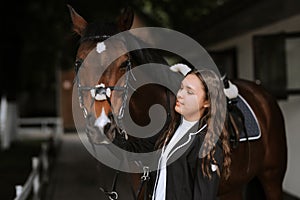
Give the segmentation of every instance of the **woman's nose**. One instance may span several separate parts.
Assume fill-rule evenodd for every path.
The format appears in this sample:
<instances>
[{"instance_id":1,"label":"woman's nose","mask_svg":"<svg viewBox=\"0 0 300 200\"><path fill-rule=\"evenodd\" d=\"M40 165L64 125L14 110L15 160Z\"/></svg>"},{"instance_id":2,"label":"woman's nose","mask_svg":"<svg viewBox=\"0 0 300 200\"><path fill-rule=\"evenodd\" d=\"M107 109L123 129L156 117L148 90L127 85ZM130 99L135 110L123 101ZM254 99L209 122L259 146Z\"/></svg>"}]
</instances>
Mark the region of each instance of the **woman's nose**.
<instances>
[{"instance_id":1,"label":"woman's nose","mask_svg":"<svg viewBox=\"0 0 300 200\"><path fill-rule=\"evenodd\" d=\"M182 90L179 90L177 93L177 98L183 98L182 94Z\"/></svg>"}]
</instances>

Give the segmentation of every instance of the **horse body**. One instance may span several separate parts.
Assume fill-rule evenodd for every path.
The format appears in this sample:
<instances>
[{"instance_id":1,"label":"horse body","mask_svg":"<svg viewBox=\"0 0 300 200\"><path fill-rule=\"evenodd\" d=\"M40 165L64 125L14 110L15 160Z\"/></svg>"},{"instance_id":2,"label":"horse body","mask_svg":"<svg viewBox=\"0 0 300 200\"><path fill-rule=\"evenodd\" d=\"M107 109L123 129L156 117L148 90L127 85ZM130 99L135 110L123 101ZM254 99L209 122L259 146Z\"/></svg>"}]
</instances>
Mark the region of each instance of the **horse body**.
<instances>
[{"instance_id":1,"label":"horse body","mask_svg":"<svg viewBox=\"0 0 300 200\"><path fill-rule=\"evenodd\" d=\"M261 131L261 138L257 140L251 141L240 142L238 148L232 149L232 157L231 172L232 174L228 180L221 181L219 194L220 194L221 199L242 199L244 190L247 184L256 177L259 181L264 191L264 195L266 199L282 199L282 184L286 170L287 160L287 149L286 142L284 121L282 113L275 99L260 86L253 82L244 80L237 80L233 82L239 87L239 92L247 101L253 110L258 120Z\"/></svg>"},{"instance_id":2,"label":"horse body","mask_svg":"<svg viewBox=\"0 0 300 200\"><path fill-rule=\"evenodd\" d=\"M232 149L232 154L231 175L228 180L222 179L220 184L219 195L221 199L243 199L243 195L244 187L253 179L257 177L262 185L266 199L275 200L282 199L282 184L286 169L287 157L287 152L284 122L282 114L276 100L258 85L249 81L237 80L233 82L238 86L240 94L245 98L252 108L258 119L262 135L260 139L253 141L240 142L237 148ZM150 120L148 113L150 107L155 104L161 104L167 111L175 105L175 97L171 92L167 92L164 87L157 85L145 85L137 90L130 100L129 105L132 118L136 124L143 126L147 125ZM124 63L130 59L135 60L127 52L112 62L96 83L108 86L115 86L124 73ZM112 119L112 113L117 113L122 106L122 95L116 95L117 91L112 91L113 94L110 100L116 107L112 108L111 104L107 101L100 101L94 102L95 118L99 117L103 111L108 118ZM77 54L77 60L84 60L95 47L98 40L92 39L81 42ZM69 6L75 32L82 36L86 30L88 23ZM123 14L120 18L119 25L115 30L122 31L130 29L133 19L133 13L127 10ZM105 124L101 133L108 135L109 139L119 132L112 131L112 128L117 126L116 124ZM140 184L140 174L134 174L133 179L133 187L136 192ZM126 49L126 45L123 43L117 48ZM175 114L172 108L172 112L167 114L173 118ZM122 79L120 85L124 85L125 81ZM94 134L92 139L97 140L97 138ZM102 35L109 34L104 31Z\"/></svg>"}]
</instances>

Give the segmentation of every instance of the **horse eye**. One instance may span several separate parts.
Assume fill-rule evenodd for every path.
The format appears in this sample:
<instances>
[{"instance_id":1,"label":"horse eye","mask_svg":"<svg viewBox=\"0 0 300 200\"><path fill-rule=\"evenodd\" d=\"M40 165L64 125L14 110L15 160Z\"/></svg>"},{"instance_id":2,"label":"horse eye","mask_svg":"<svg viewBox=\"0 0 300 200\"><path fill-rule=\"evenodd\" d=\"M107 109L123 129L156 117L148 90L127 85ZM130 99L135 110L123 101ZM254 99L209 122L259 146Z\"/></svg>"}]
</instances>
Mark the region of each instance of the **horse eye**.
<instances>
[{"instance_id":1,"label":"horse eye","mask_svg":"<svg viewBox=\"0 0 300 200\"><path fill-rule=\"evenodd\" d=\"M120 65L120 69L126 69L128 65L128 60L127 60Z\"/></svg>"},{"instance_id":2,"label":"horse eye","mask_svg":"<svg viewBox=\"0 0 300 200\"><path fill-rule=\"evenodd\" d=\"M76 60L74 65L75 69L76 74L77 73L79 69L83 62L83 60L81 59L77 59L79 60Z\"/></svg>"}]
</instances>

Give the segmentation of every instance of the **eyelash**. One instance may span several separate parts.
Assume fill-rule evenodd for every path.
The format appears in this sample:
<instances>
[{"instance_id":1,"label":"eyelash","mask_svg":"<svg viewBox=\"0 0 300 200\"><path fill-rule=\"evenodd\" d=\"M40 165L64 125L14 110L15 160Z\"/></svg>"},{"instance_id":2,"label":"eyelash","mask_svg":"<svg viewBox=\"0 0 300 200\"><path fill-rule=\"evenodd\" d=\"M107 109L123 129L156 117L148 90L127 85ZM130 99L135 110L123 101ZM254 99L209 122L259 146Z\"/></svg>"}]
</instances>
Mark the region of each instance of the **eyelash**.
<instances>
[{"instance_id":1,"label":"eyelash","mask_svg":"<svg viewBox=\"0 0 300 200\"><path fill-rule=\"evenodd\" d=\"M190 95L194 94L192 91L188 90L187 89L187 94L191 94ZM180 90L183 90L183 86L182 87L181 85Z\"/></svg>"}]
</instances>

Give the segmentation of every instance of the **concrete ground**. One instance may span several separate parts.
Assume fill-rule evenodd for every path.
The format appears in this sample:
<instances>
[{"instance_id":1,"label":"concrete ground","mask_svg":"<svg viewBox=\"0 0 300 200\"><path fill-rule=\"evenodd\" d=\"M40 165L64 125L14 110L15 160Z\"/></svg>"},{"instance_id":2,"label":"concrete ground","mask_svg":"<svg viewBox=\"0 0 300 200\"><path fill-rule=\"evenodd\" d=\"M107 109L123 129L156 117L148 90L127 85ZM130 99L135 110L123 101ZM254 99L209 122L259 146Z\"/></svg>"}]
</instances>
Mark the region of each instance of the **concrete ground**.
<instances>
[{"instance_id":1,"label":"concrete ground","mask_svg":"<svg viewBox=\"0 0 300 200\"><path fill-rule=\"evenodd\" d=\"M77 133L72 134L63 134L60 146L58 150L56 158L53 164L53 168L51 170L49 182L46 186L46 190L44 193L42 200L70 200L68 199L77 200L105 200L110 199L98 188L102 187L107 190L111 189L115 174L116 171L102 164L89 153L81 142ZM118 199L125 200L133 200L132 191L130 187L131 183L128 175L121 172L117 179L116 188L119 195ZM297 200L299 199L285 193L284 200Z\"/></svg>"},{"instance_id":2,"label":"concrete ground","mask_svg":"<svg viewBox=\"0 0 300 200\"><path fill-rule=\"evenodd\" d=\"M113 180L115 175L115 170L107 167L102 164L91 155L85 148L78 137L77 133L72 134L64 134L62 137L62 141L58 150L56 159L51 170L49 184L46 186L47 188L43 199L48 200L66 200L70 199L75 200L108 200L107 196L98 188L102 187L107 190L111 189ZM119 193L119 199L133 199L130 194L132 194L130 188L127 187L130 185L128 175L123 174L121 173L118 177L116 187L116 189Z\"/></svg>"}]
</instances>

